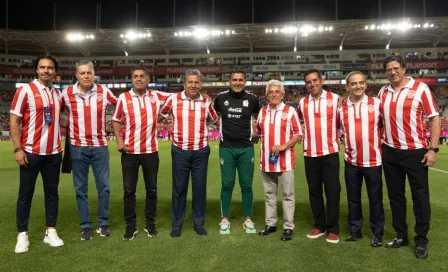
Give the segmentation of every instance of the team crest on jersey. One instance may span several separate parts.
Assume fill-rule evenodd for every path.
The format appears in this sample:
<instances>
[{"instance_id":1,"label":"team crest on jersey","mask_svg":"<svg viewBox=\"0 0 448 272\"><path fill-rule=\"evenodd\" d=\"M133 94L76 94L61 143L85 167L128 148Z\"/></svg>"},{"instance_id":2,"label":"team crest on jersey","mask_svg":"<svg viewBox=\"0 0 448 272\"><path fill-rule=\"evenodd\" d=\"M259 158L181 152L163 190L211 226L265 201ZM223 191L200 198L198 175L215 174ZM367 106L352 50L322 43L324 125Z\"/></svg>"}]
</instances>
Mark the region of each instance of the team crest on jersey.
<instances>
[{"instance_id":1,"label":"team crest on jersey","mask_svg":"<svg viewBox=\"0 0 448 272\"><path fill-rule=\"evenodd\" d=\"M329 100L327 102L327 106L329 107L333 107L333 101Z\"/></svg>"},{"instance_id":2,"label":"team crest on jersey","mask_svg":"<svg viewBox=\"0 0 448 272\"><path fill-rule=\"evenodd\" d=\"M282 113L281 119L282 118L284 120L286 120L288 116L288 114L286 113Z\"/></svg>"},{"instance_id":3,"label":"team crest on jersey","mask_svg":"<svg viewBox=\"0 0 448 272\"><path fill-rule=\"evenodd\" d=\"M100 103L103 99L103 95L101 94L97 94L97 99Z\"/></svg>"},{"instance_id":4,"label":"team crest on jersey","mask_svg":"<svg viewBox=\"0 0 448 272\"><path fill-rule=\"evenodd\" d=\"M250 106L249 105L249 101L248 100L244 100L243 102L243 106L246 107Z\"/></svg>"},{"instance_id":5,"label":"team crest on jersey","mask_svg":"<svg viewBox=\"0 0 448 272\"><path fill-rule=\"evenodd\" d=\"M407 97L411 99L414 98L415 94L415 91L413 90L409 90L407 94Z\"/></svg>"},{"instance_id":6,"label":"team crest on jersey","mask_svg":"<svg viewBox=\"0 0 448 272\"><path fill-rule=\"evenodd\" d=\"M374 105L368 105L368 109L369 113L373 113L374 111Z\"/></svg>"},{"instance_id":7,"label":"team crest on jersey","mask_svg":"<svg viewBox=\"0 0 448 272\"><path fill-rule=\"evenodd\" d=\"M37 97L41 97L42 96L38 93L35 94L36 99Z\"/></svg>"},{"instance_id":8,"label":"team crest on jersey","mask_svg":"<svg viewBox=\"0 0 448 272\"><path fill-rule=\"evenodd\" d=\"M224 103L225 106L229 106L229 102L226 100Z\"/></svg>"},{"instance_id":9,"label":"team crest on jersey","mask_svg":"<svg viewBox=\"0 0 448 272\"><path fill-rule=\"evenodd\" d=\"M155 98L151 96L149 99L152 104L154 104L156 102Z\"/></svg>"},{"instance_id":10,"label":"team crest on jersey","mask_svg":"<svg viewBox=\"0 0 448 272\"><path fill-rule=\"evenodd\" d=\"M224 159L222 158L220 158L220 164L223 165L224 165Z\"/></svg>"},{"instance_id":11,"label":"team crest on jersey","mask_svg":"<svg viewBox=\"0 0 448 272\"><path fill-rule=\"evenodd\" d=\"M206 103L205 102L201 102L201 106L202 108L206 108Z\"/></svg>"}]
</instances>

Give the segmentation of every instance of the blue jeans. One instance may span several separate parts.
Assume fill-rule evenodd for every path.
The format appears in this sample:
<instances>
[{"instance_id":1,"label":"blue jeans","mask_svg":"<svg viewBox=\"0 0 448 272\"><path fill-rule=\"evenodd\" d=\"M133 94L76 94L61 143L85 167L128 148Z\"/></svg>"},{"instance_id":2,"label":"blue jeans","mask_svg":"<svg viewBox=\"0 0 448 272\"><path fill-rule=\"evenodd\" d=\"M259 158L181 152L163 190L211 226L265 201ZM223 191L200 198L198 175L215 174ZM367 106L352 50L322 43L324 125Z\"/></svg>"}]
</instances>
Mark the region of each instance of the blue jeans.
<instances>
[{"instance_id":1,"label":"blue jeans","mask_svg":"<svg viewBox=\"0 0 448 272\"><path fill-rule=\"evenodd\" d=\"M76 194L77 207L81 218L81 228L92 227L92 223L90 217L90 212L88 200L88 180L89 166L91 165L95 179L97 191L98 191L98 226L109 225L110 187L110 179L109 152L108 147L81 147L70 145L71 151L72 166L74 187Z\"/></svg>"}]
</instances>

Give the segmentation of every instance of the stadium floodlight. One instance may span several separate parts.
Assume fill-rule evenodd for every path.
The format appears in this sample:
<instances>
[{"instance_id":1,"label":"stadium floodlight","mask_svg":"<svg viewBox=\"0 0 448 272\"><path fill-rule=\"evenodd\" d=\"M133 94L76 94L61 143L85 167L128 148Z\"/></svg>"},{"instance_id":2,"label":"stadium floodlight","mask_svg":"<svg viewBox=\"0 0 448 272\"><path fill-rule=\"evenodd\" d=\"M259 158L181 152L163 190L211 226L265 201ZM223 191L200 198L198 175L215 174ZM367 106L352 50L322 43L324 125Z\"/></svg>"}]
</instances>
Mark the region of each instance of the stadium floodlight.
<instances>
[{"instance_id":1,"label":"stadium floodlight","mask_svg":"<svg viewBox=\"0 0 448 272\"><path fill-rule=\"evenodd\" d=\"M199 39L203 39L210 35L210 33L207 29L203 28L198 28L193 32L195 37Z\"/></svg>"},{"instance_id":2,"label":"stadium floodlight","mask_svg":"<svg viewBox=\"0 0 448 272\"><path fill-rule=\"evenodd\" d=\"M341 51L343 50L343 46L341 44L339 47L340 52Z\"/></svg>"},{"instance_id":3,"label":"stadium floodlight","mask_svg":"<svg viewBox=\"0 0 448 272\"><path fill-rule=\"evenodd\" d=\"M294 50L295 53L297 51L297 47L295 45Z\"/></svg>"},{"instance_id":4,"label":"stadium floodlight","mask_svg":"<svg viewBox=\"0 0 448 272\"><path fill-rule=\"evenodd\" d=\"M85 40L92 40L96 37L92 34L88 34L76 33L69 33L66 35L66 39L71 42L77 42Z\"/></svg>"},{"instance_id":5,"label":"stadium floodlight","mask_svg":"<svg viewBox=\"0 0 448 272\"><path fill-rule=\"evenodd\" d=\"M408 29L425 28L434 27L434 24L429 22L425 22L424 24L420 24L417 22L412 22L412 23L408 20L402 20L404 21L393 23L387 22L379 24L364 25L364 29L367 30L384 30L389 32L390 30L407 31Z\"/></svg>"},{"instance_id":6,"label":"stadium floodlight","mask_svg":"<svg viewBox=\"0 0 448 272\"><path fill-rule=\"evenodd\" d=\"M289 26L285 26L287 27L282 28L283 32L287 34L296 33L298 29L296 28L298 27Z\"/></svg>"},{"instance_id":7,"label":"stadium floodlight","mask_svg":"<svg viewBox=\"0 0 448 272\"><path fill-rule=\"evenodd\" d=\"M210 54L210 50L208 48L206 52L208 53L206 54Z\"/></svg>"},{"instance_id":8,"label":"stadium floodlight","mask_svg":"<svg viewBox=\"0 0 448 272\"><path fill-rule=\"evenodd\" d=\"M333 29L333 27L331 25L329 28L329 31L332 31Z\"/></svg>"},{"instance_id":9,"label":"stadium floodlight","mask_svg":"<svg viewBox=\"0 0 448 272\"><path fill-rule=\"evenodd\" d=\"M236 34L235 30L228 29L224 30L214 29L211 30L206 27L196 27L191 31L182 31L174 32L174 36L184 37L188 37L193 36L196 38L200 39L204 39L204 40L211 36L214 36L227 35L227 36Z\"/></svg>"},{"instance_id":10,"label":"stadium floodlight","mask_svg":"<svg viewBox=\"0 0 448 272\"><path fill-rule=\"evenodd\" d=\"M316 31L316 27L315 29L314 27L309 25L304 25L306 26L302 26L299 30L300 33L302 33L302 36L308 36L308 34L313 32Z\"/></svg>"},{"instance_id":11,"label":"stadium floodlight","mask_svg":"<svg viewBox=\"0 0 448 272\"><path fill-rule=\"evenodd\" d=\"M142 39L146 38L151 37L151 33L147 31L148 32L137 32L133 30L129 30L128 32L124 34L120 34L120 37L124 40L130 40L132 41L138 39Z\"/></svg>"},{"instance_id":12,"label":"stadium floodlight","mask_svg":"<svg viewBox=\"0 0 448 272\"><path fill-rule=\"evenodd\" d=\"M321 32L325 29L324 28L323 26L319 26L318 29L319 32Z\"/></svg>"}]
</instances>

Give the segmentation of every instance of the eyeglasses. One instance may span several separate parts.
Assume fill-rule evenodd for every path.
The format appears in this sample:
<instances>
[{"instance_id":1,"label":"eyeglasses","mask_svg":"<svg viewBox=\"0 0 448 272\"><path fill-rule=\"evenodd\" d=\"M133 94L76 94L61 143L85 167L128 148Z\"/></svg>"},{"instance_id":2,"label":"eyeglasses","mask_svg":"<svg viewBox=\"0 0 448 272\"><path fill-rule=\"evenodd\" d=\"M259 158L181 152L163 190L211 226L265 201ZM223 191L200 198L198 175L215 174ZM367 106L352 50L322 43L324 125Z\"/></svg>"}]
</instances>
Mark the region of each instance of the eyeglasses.
<instances>
[{"instance_id":1,"label":"eyeglasses","mask_svg":"<svg viewBox=\"0 0 448 272\"><path fill-rule=\"evenodd\" d=\"M387 75L388 74L392 74L393 71L393 73L397 73L403 68L401 67L396 67L386 70Z\"/></svg>"}]
</instances>

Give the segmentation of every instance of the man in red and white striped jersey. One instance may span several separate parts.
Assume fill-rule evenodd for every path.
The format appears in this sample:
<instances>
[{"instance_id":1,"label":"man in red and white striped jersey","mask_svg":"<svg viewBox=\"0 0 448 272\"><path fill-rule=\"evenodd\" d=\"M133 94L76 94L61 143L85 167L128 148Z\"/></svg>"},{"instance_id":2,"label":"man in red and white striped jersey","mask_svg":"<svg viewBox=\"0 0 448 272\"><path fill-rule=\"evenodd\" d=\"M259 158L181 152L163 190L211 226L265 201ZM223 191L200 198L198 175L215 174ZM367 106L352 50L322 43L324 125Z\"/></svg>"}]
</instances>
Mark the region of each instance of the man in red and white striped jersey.
<instances>
[{"instance_id":1,"label":"man in red and white striped jersey","mask_svg":"<svg viewBox=\"0 0 448 272\"><path fill-rule=\"evenodd\" d=\"M259 232L259 235L264 236L276 231L277 215L277 188L279 183L281 184L283 197L283 217L284 219L282 241L287 241L293 239L295 202L294 185L294 171L296 159L294 145L302 139L302 129L295 108L285 104L282 102L285 92L283 84L277 80L270 80L266 86L266 98L269 104L261 109L258 116L257 125L258 131L261 137L260 168L264 191L266 199L265 204L265 220L266 224L265 229Z\"/></svg>"},{"instance_id":2,"label":"man in red and white striped jersey","mask_svg":"<svg viewBox=\"0 0 448 272\"><path fill-rule=\"evenodd\" d=\"M10 112L10 126L16 161L19 165L20 173L20 181L17 205L17 224L18 234L15 252L20 253L28 251L29 242L27 233L31 207L37 177L40 171L42 177L45 196L46 225L47 225L44 241L54 247L58 247L64 245L63 241L58 237L55 227L57 222L59 197L58 188L62 158L62 152L60 130L61 92L51 85L59 65L52 55L40 55L33 64L37 75L37 79L19 88L15 93Z\"/></svg>"},{"instance_id":3,"label":"man in red and white striped jersey","mask_svg":"<svg viewBox=\"0 0 448 272\"><path fill-rule=\"evenodd\" d=\"M346 241L357 241L363 237L362 232L363 219L361 198L362 180L365 179L369 199L370 211L370 227L374 237L371 241L371 246L378 247L382 246L382 239L384 232L384 216L382 187L381 128L380 100L374 97L370 97L365 94L367 84L365 76L362 72L355 71L348 74L346 78L346 89L349 94L348 98L342 102L339 112L341 122L341 126L344 136L345 154L345 180L347 192L348 206L348 223L349 235Z\"/></svg>"},{"instance_id":4,"label":"man in red and white striped jersey","mask_svg":"<svg viewBox=\"0 0 448 272\"><path fill-rule=\"evenodd\" d=\"M92 61L79 61L76 65L76 71L77 83L63 90L63 96L64 102L69 114L69 127L70 133L69 137L73 174L73 180L76 193L77 206L81 219L81 226L82 230L81 237L82 240L90 240L92 237L92 225L88 200L88 177L89 167L92 166L98 193L98 227L97 232L102 236L110 236L109 221L110 178L109 157L106 135L106 105L116 105L117 100L110 90L104 86L94 83L94 67Z\"/></svg>"},{"instance_id":5,"label":"man in red and white striped jersey","mask_svg":"<svg viewBox=\"0 0 448 272\"><path fill-rule=\"evenodd\" d=\"M337 138L337 129L339 121L337 108L339 101L338 95L330 92L324 91L322 88L323 81L319 71L314 69L306 72L304 77L306 86L310 94L299 101L299 117L304 123L304 143L303 147L304 151L305 172L309 189L309 197L315 223L312 231L307 234L307 238L314 239L319 238L327 233L327 237L326 241L330 243L339 243L339 213L340 191L341 190L339 178L339 144ZM323 184L327 201L325 210L323 196L322 186Z\"/></svg>"},{"instance_id":6,"label":"man in red and white striped jersey","mask_svg":"<svg viewBox=\"0 0 448 272\"><path fill-rule=\"evenodd\" d=\"M386 58L383 65L390 84L383 87L377 96L381 99L381 109L384 125L384 142L382 146L384 171L392 213L393 226L397 235L393 241L386 245L391 248L397 248L408 244L408 230L406 222L406 210L405 181L407 175L412 194L414 213L416 222L415 227L416 235L414 239L416 247L414 252L417 258L427 258L427 234L429 230L431 213L429 197L428 174L428 167L435 165L440 129L440 122L438 110L428 86L409 77L405 77L406 66L404 61L398 54ZM431 138L429 146L426 140L426 131L424 119L424 115L429 119L431 130Z\"/></svg>"},{"instance_id":7,"label":"man in red and white striped jersey","mask_svg":"<svg viewBox=\"0 0 448 272\"><path fill-rule=\"evenodd\" d=\"M181 231L185 216L186 206L186 201L190 172L192 177L192 202L193 210L192 214L195 232L200 235L206 235L207 231L203 227L205 219L206 205L206 186L208 163L210 153L210 149L208 145L208 134L207 121L216 122L219 117L213 108L211 100L205 97L200 94L201 86L201 74L199 70L189 69L185 73L184 91L171 96L162 108L161 115L166 118L170 114L172 114L173 125L172 126L172 147L171 151L172 157L172 177L173 181L172 194L172 228L171 237L177 237L181 236Z\"/></svg>"},{"instance_id":8,"label":"man in red and white striped jersey","mask_svg":"<svg viewBox=\"0 0 448 272\"><path fill-rule=\"evenodd\" d=\"M157 91L152 91L148 89L150 78L149 73L146 68L142 66L134 67L131 76L133 87L130 91L123 93L119 96L118 101L113 117L113 126L116 139L118 151L122 152L121 159L123 180L124 196L124 213L126 224L126 231L122 240L132 240L138 232L136 220L136 190L138 178L139 167L142 167L146 191L145 218L146 220L145 231L149 237L157 237L157 232L155 226L155 220L157 208L157 177L159 165L157 129L157 124L158 114L162 103L166 101L171 94ZM122 123L125 130L124 137L121 137L120 132Z\"/></svg>"}]
</instances>

